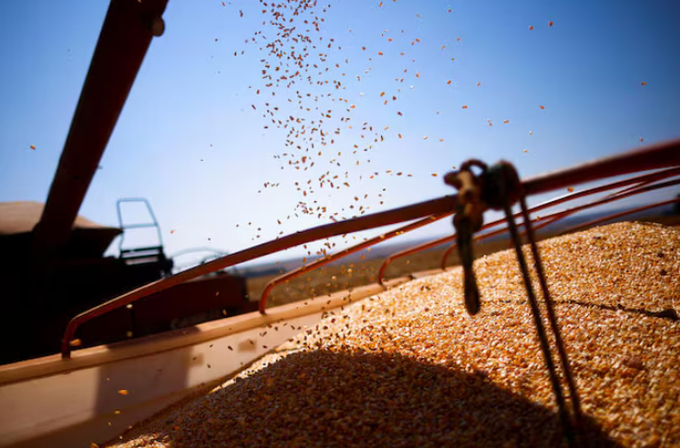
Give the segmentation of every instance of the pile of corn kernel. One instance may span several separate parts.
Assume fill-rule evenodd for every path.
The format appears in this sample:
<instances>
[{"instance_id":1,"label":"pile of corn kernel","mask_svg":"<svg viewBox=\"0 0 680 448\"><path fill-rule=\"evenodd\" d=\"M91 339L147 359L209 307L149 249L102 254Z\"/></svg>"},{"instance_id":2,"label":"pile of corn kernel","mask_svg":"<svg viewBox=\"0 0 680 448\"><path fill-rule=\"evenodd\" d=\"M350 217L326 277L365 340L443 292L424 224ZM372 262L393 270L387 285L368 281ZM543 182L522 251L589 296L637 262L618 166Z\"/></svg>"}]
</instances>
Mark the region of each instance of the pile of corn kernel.
<instances>
[{"instance_id":1,"label":"pile of corn kernel","mask_svg":"<svg viewBox=\"0 0 680 448\"><path fill-rule=\"evenodd\" d=\"M386 446L393 447L553 447L566 445L514 252L509 250L476 260L475 269L482 298L482 311L472 318L465 313L462 297L462 274L460 268L411 282L344 308L331 311L318 326L307 330L209 394L171 409L123 435L114 447L308 447ZM539 244L548 281L586 419L583 431L591 446L669 447L680 445L680 290L680 230L653 224L621 223L547 240Z\"/></svg>"}]
</instances>

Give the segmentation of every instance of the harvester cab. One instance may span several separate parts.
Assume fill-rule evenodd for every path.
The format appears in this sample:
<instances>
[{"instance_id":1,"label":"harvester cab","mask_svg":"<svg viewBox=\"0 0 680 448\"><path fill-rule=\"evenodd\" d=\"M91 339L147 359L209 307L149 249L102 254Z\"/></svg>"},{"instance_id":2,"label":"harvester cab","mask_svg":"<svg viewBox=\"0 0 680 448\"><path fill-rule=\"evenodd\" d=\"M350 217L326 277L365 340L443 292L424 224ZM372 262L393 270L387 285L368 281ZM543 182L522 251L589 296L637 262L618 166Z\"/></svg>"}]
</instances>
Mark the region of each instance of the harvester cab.
<instances>
[{"instance_id":1,"label":"harvester cab","mask_svg":"<svg viewBox=\"0 0 680 448\"><path fill-rule=\"evenodd\" d=\"M172 260L167 258L164 252L160 227L148 200L144 198L122 198L117 201L117 212L120 230L121 228L123 232L119 239L119 258L124 261L126 265L144 266L151 273L155 272L159 273L162 278L170 275L174 264ZM126 246L126 238L131 239L131 233L147 233L146 230L151 230L156 240L156 244L149 246L132 246L128 243ZM148 220L140 222L136 220L130 223L129 218L129 214L124 213L124 209L129 207L123 207L127 204L129 206L142 205L147 215ZM126 222L126 215L129 221Z\"/></svg>"}]
</instances>

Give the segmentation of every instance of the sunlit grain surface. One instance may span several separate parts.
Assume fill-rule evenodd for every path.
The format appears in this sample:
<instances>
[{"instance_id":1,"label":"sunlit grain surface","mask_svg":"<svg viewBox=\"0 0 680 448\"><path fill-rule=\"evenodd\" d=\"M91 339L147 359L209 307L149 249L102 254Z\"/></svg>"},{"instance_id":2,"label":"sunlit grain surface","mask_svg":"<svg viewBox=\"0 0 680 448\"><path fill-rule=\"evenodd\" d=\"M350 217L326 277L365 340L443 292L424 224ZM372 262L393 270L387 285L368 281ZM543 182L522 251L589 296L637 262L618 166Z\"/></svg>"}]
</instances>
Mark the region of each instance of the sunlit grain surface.
<instances>
[{"instance_id":1,"label":"sunlit grain surface","mask_svg":"<svg viewBox=\"0 0 680 448\"><path fill-rule=\"evenodd\" d=\"M554 401L536 338L521 279L511 250L479 259L475 265L483 299L482 313L469 318L462 304L462 276L459 269L415 281L329 314L321 324L303 333L209 395L170 410L125 435L118 447L279 446L546 446L559 446L562 441ZM671 447L680 445L680 324L675 313L680 307L680 231L654 224L622 223L545 241L539 244L588 423L586 431L593 446Z\"/></svg>"}]
</instances>

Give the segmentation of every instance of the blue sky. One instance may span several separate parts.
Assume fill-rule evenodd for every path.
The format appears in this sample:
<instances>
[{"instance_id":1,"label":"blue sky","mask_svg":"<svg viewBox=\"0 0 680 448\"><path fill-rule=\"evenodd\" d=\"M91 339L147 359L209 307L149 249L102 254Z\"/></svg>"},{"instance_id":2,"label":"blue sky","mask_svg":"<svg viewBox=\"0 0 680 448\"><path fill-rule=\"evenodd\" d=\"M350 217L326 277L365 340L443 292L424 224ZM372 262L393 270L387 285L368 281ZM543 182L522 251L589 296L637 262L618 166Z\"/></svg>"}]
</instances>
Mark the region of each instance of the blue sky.
<instances>
[{"instance_id":1,"label":"blue sky","mask_svg":"<svg viewBox=\"0 0 680 448\"><path fill-rule=\"evenodd\" d=\"M442 183L442 174L471 156L492 162L502 158L514 163L524 177L680 136L680 32L675 22L680 15L680 3L673 1L480 2L476 1L328 1L295 17L296 32L310 39L303 72L294 85L263 79L263 69L275 77L295 67L292 51L302 52L304 42L283 41L283 57L274 57L265 46L275 40L277 30L270 24L272 7L250 0L224 2L170 0L165 15L166 33L154 39L79 213L103 224L116 225L115 200L121 197L148 197L155 210L168 254L196 246L232 251L335 219L383 210L454 192ZM107 1L28 1L0 3L0 201L45 201L108 5ZM443 235L451 224L443 223L418 235ZM314 16L324 19L317 30L310 24Z\"/></svg>"}]
</instances>

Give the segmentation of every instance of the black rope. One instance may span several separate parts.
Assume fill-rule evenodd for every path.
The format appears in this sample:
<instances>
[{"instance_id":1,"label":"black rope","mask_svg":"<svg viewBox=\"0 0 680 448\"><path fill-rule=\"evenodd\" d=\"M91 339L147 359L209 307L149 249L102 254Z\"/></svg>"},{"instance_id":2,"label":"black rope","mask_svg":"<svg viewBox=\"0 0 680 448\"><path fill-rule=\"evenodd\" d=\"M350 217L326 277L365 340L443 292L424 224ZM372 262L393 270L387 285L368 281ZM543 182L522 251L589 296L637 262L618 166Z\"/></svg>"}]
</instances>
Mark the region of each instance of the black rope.
<instances>
[{"instance_id":1,"label":"black rope","mask_svg":"<svg viewBox=\"0 0 680 448\"><path fill-rule=\"evenodd\" d=\"M548 369L550 379L554 394L557 402L560 419L564 428L565 435L570 446L575 447L576 443L572 426L569 415L567 411L566 404L560 381L553 360L551 351L536 298L532 286L527 264L522 249L522 243L518 233L514 218L509 205L504 207L508 222L508 226L516 253L518 262L529 300L530 307L533 315L535 325L546 365Z\"/></svg>"},{"instance_id":2,"label":"black rope","mask_svg":"<svg viewBox=\"0 0 680 448\"><path fill-rule=\"evenodd\" d=\"M488 194L497 195L497 198L486 198L496 205L501 205L506 215L508 226L532 312L534 321L555 397L557 402L559 415L564 429L565 436L570 447L576 447L581 446L580 428L582 428L580 404L569 366L568 359L560 333L536 242L520 180L514 167L505 161L498 165L494 166L490 174L493 178L495 189L487 189ZM534 265L545 302L549 322L555 338L558 354L568 387L572 404L572 410L574 414L574 422L570 418L560 380L557 371L530 276L527 262L522 249L522 239L518 231L511 207L512 202L519 201L530 248L534 259Z\"/></svg>"},{"instance_id":3,"label":"black rope","mask_svg":"<svg viewBox=\"0 0 680 448\"><path fill-rule=\"evenodd\" d=\"M528 211L522 186L516 171L511 164L504 162L489 168L482 162L472 160L462 165L460 171L448 174L445 178L446 183L459 189L459 204L454 220L458 241L459 253L464 273L465 303L469 313L474 314L480 310L480 299L473 268L472 234L481 227L483 211L488 207L504 211L512 241L527 293L540 344L557 404L560 418L568 444L572 448L582 446L582 416L580 402L571 372L567 355L557 322ZM520 202L521 211L537 275L545 303L549 323L555 338L560 363L563 370L572 404L573 422L569 413L541 313L531 281L528 265L522 249L522 239L518 231L512 210L512 204ZM477 166L483 172L478 176L473 176L471 170L471 166Z\"/></svg>"},{"instance_id":4,"label":"black rope","mask_svg":"<svg viewBox=\"0 0 680 448\"><path fill-rule=\"evenodd\" d=\"M520 195L519 199L522 215L525 225L526 233L534 260L534 266L537 272L539 282L543 295L549 322L555 338L558 353L571 398L574 421L576 428L576 434L580 436L583 429L583 421L580 400L572 374L568 357L562 338L560 329L557 320L542 264L530 218L524 195Z\"/></svg>"}]
</instances>

